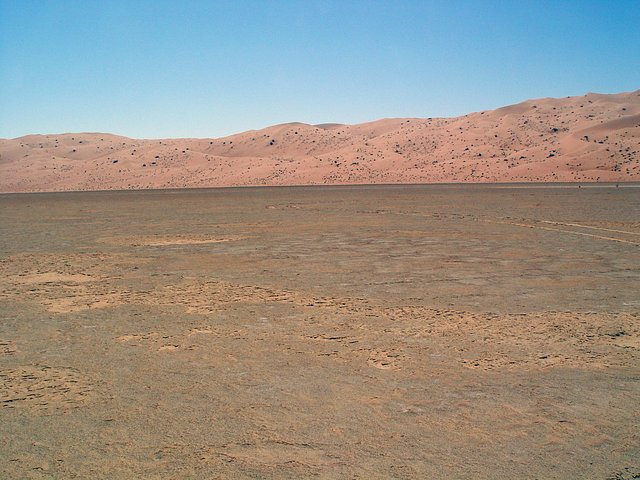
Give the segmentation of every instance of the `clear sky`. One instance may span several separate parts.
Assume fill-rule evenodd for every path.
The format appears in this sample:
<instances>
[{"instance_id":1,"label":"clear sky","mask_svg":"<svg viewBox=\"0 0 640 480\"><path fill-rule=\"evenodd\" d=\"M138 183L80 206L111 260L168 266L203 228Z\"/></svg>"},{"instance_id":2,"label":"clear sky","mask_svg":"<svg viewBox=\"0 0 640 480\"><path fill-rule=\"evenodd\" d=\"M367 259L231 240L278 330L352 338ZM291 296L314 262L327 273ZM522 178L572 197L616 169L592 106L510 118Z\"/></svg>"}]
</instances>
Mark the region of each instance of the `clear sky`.
<instances>
[{"instance_id":1,"label":"clear sky","mask_svg":"<svg viewBox=\"0 0 640 480\"><path fill-rule=\"evenodd\" d=\"M613 93L640 89L640 0L479 0L363 1L351 0L231 1L0 0L0 137L14 137L30 133L101 131L142 138L175 137L214 137L289 121L355 123L387 117L452 116L540 97L559 97L590 92Z\"/></svg>"}]
</instances>

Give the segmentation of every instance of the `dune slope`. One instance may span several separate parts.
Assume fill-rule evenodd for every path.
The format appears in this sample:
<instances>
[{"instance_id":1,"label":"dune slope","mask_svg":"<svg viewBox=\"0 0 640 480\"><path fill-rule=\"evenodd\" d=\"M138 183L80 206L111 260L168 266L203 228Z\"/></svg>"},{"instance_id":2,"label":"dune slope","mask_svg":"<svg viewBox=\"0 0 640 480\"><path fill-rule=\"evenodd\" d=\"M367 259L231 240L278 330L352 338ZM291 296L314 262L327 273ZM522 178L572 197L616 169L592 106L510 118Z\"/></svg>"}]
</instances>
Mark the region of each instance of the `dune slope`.
<instances>
[{"instance_id":1,"label":"dune slope","mask_svg":"<svg viewBox=\"0 0 640 480\"><path fill-rule=\"evenodd\" d=\"M640 181L640 95L639 91L610 95L592 93L576 97L531 100L490 111L484 111L453 118L413 118L387 119L355 125L289 123L215 139L138 140L100 133L33 135L0 141L0 192L13 192L269 185L381 183L498 182L539 182Z\"/></svg>"}]
</instances>

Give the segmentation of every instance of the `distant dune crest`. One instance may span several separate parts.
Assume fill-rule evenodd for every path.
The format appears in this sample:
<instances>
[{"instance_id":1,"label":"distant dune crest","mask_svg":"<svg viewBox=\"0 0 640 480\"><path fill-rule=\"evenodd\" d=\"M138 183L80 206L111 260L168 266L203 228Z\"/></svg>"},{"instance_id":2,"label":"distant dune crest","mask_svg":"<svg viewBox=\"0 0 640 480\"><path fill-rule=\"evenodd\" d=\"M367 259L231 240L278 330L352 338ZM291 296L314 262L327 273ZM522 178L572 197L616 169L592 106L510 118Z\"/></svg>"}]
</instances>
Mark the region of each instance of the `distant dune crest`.
<instances>
[{"instance_id":1,"label":"distant dune crest","mask_svg":"<svg viewBox=\"0 0 640 480\"><path fill-rule=\"evenodd\" d=\"M34 135L0 141L0 192L15 192L269 185L412 183L439 183L640 181L640 95L639 91L611 95L595 94L557 99L528 100L519 104L453 118L414 118L386 119L357 125L289 123L215 139L136 140L109 134L93 133Z\"/></svg>"}]
</instances>

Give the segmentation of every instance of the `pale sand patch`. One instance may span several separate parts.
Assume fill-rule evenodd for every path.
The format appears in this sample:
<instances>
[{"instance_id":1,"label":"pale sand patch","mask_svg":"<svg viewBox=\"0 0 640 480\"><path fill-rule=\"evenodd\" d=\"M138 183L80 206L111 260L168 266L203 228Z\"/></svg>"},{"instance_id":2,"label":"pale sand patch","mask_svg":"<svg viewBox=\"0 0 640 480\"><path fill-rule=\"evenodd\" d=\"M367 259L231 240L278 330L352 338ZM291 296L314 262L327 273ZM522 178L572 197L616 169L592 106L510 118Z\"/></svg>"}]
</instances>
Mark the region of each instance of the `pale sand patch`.
<instances>
[{"instance_id":1,"label":"pale sand patch","mask_svg":"<svg viewBox=\"0 0 640 480\"><path fill-rule=\"evenodd\" d=\"M129 334L123 335L116 337L116 340L123 342L128 342L132 340L146 340L160 336L158 332L151 332L143 334Z\"/></svg>"},{"instance_id":2,"label":"pale sand patch","mask_svg":"<svg viewBox=\"0 0 640 480\"><path fill-rule=\"evenodd\" d=\"M91 295L83 294L70 297L57 298L44 302L47 307L47 310L53 313L67 313L107 308L123 304L122 296L117 294L113 294Z\"/></svg>"},{"instance_id":3,"label":"pale sand patch","mask_svg":"<svg viewBox=\"0 0 640 480\"><path fill-rule=\"evenodd\" d=\"M143 334L127 334L116 337L116 340L130 346L144 346L159 351L173 352L180 349L180 345L176 343L164 343L171 341L172 336L166 335L161 335L155 331ZM159 346L158 344L162 342Z\"/></svg>"},{"instance_id":4,"label":"pale sand patch","mask_svg":"<svg viewBox=\"0 0 640 480\"><path fill-rule=\"evenodd\" d=\"M222 243L241 239L239 238L213 238L211 239L204 239L200 240L196 239L168 239L156 241L145 243L142 245L149 246L160 246L183 245L188 245L209 244Z\"/></svg>"},{"instance_id":5,"label":"pale sand patch","mask_svg":"<svg viewBox=\"0 0 640 480\"><path fill-rule=\"evenodd\" d=\"M116 245L122 245L134 247L158 247L169 246L192 245L202 245L222 243L237 241L249 238L248 236L226 236L216 237L205 235L171 235L167 236L161 235L152 235L148 236L134 236L112 237L106 237L99 240L105 243Z\"/></svg>"}]
</instances>

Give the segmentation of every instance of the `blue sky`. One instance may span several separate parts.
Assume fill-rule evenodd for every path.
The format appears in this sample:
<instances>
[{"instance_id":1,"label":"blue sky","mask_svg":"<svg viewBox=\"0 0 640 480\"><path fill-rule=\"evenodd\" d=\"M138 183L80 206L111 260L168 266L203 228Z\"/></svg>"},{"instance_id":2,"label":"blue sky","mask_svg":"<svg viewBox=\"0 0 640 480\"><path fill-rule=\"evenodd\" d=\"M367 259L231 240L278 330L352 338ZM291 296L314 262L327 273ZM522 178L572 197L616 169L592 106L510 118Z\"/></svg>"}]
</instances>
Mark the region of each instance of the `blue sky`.
<instances>
[{"instance_id":1,"label":"blue sky","mask_svg":"<svg viewBox=\"0 0 640 480\"><path fill-rule=\"evenodd\" d=\"M386 117L419 117L452 116L513 103L529 98L577 95L592 91L610 93L640 89L640 0L587 0L367 1L329 0L265 1L138 1L98 0L63 1L0 0L0 137L14 137L30 133L101 131L141 138L178 137L214 137L288 121L356 123Z\"/></svg>"}]
</instances>

